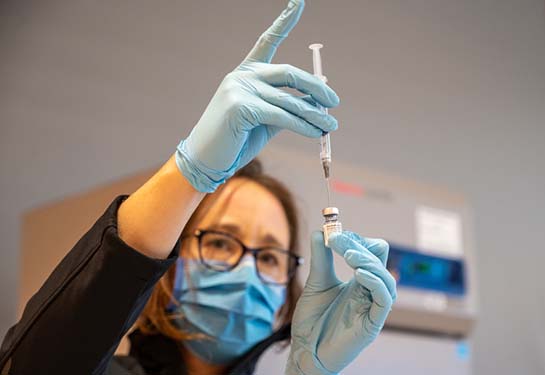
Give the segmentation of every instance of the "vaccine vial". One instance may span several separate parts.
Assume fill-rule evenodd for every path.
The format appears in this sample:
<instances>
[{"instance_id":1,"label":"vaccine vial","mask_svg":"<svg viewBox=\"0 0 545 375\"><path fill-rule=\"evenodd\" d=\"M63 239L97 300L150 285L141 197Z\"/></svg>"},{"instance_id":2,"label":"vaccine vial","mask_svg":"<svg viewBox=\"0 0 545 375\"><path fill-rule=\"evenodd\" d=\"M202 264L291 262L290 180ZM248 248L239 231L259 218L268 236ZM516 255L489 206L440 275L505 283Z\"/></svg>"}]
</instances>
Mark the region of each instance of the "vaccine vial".
<instances>
[{"instance_id":1,"label":"vaccine vial","mask_svg":"<svg viewBox=\"0 0 545 375\"><path fill-rule=\"evenodd\" d=\"M342 233L342 223L338 220L339 214L339 209L336 207L326 207L321 211L325 221L323 225L323 229L325 245L329 246L328 242L329 238L332 233Z\"/></svg>"}]
</instances>

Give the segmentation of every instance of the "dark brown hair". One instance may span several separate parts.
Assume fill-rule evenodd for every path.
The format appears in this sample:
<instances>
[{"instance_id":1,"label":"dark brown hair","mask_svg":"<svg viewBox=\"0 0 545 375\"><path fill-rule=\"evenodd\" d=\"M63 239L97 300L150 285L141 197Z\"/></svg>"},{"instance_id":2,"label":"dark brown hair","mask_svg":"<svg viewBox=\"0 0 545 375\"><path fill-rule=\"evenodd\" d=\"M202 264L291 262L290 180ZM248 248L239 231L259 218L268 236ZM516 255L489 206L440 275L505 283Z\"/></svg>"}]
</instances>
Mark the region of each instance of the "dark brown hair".
<instances>
[{"instance_id":1,"label":"dark brown hair","mask_svg":"<svg viewBox=\"0 0 545 375\"><path fill-rule=\"evenodd\" d=\"M173 300L172 292L176 268L174 264L161 279L155 287L149 300L136 324L136 328L145 334L161 334L178 341L195 338L195 335L182 331L172 323L172 314L167 311L167 305L177 302ZM257 183L275 196L282 205L288 222L290 237L289 250L295 254L299 255L299 235L298 212L293 195L280 181L271 176L264 173L262 165L258 158L254 160L234 174L233 179L245 179ZM291 322L296 303L301 293L301 287L296 275L288 284L286 301L280 310L278 316L278 324L283 325ZM197 224L204 216L217 199L225 185L222 185L215 193L209 194L202 200L190 218L183 230L180 238L184 238L193 232Z\"/></svg>"}]
</instances>

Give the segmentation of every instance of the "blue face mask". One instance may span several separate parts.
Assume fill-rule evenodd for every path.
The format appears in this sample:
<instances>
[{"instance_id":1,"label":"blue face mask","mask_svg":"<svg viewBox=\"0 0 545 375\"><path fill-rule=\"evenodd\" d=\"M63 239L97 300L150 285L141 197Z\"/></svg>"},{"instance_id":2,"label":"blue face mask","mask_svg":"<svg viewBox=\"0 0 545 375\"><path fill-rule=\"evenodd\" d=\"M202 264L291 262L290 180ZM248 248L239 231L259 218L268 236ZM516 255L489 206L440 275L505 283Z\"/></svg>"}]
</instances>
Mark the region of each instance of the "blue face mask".
<instances>
[{"instance_id":1,"label":"blue face mask","mask_svg":"<svg viewBox=\"0 0 545 375\"><path fill-rule=\"evenodd\" d=\"M183 343L185 347L205 361L216 364L225 364L231 362L243 354L260 341L271 335L276 313L284 303L286 294L286 286L264 284L256 273L253 257L246 256L234 270L226 272L219 272L206 268L197 260L178 259L174 290L174 296L180 305L173 306L172 311L181 313L181 317L174 317L174 323L185 332L204 334L207 338L186 340Z\"/></svg>"}]
</instances>

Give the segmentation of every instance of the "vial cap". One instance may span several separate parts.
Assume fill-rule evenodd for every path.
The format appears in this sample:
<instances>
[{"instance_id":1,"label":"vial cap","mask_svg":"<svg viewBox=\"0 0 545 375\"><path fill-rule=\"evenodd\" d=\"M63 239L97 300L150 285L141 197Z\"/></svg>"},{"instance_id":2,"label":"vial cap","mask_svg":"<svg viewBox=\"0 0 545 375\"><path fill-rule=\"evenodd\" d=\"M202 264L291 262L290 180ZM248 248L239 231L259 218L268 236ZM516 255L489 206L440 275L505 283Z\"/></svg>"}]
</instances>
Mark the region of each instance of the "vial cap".
<instances>
[{"instance_id":1,"label":"vial cap","mask_svg":"<svg viewBox=\"0 0 545 375\"><path fill-rule=\"evenodd\" d=\"M339 209L336 207L327 207L322 210L323 217L324 216L335 215L339 215Z\"/></svg>"}]
</instances>

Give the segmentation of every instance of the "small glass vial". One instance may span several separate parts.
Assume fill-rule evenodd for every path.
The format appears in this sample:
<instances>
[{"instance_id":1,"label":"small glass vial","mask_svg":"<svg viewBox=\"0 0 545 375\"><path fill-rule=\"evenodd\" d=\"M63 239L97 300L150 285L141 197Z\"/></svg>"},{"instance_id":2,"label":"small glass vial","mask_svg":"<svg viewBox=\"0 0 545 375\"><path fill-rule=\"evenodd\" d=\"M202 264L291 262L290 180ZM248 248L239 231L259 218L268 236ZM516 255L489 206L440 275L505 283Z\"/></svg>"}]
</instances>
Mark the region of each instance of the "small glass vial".
<instances>
[{"instance_id":1,"label":"small glass vial","mask_svg":"<svg viewBox=\"0 0 545 375\"><path fill-rule=\"evenodd\" d=\"M336 207L327 207L322 210L322 214L324 217L325 221L323 225L323 229L325 245L329 247L328 241L331 234L334 233L342 233L342 224L338 219L339 213L339 209Z\"/></svg>"}]
</instances>

